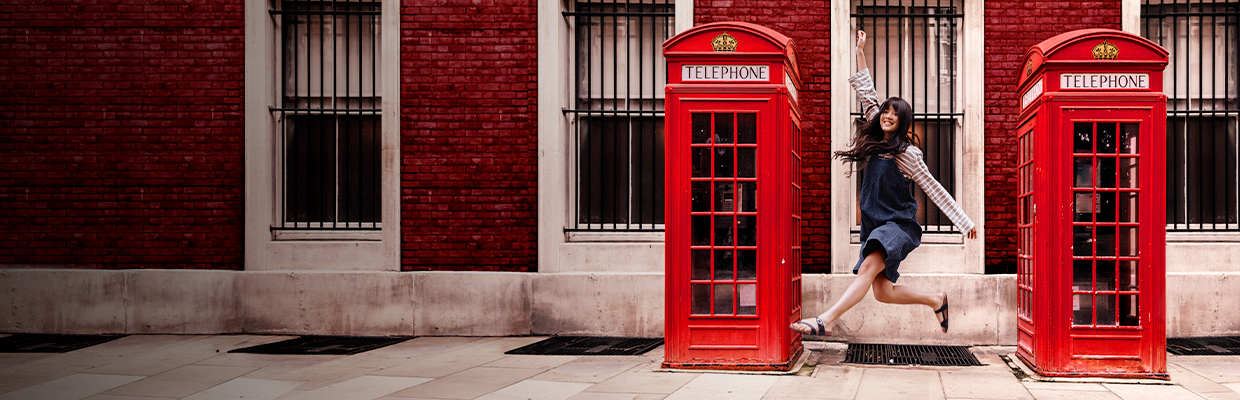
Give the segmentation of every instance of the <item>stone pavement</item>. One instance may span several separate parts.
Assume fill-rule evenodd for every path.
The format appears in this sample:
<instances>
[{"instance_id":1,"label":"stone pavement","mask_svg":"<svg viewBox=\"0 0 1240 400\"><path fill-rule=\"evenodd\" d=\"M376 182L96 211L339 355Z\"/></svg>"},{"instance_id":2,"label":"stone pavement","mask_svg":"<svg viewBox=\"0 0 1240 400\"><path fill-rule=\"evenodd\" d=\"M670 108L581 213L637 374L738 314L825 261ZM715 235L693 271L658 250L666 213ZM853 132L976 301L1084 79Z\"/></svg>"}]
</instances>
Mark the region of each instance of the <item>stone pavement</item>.
<instances>
[{"instance_id":1,"label":"stone pavement","mask_svg":"<svg viewBox=\"0 0 1240 400\"><path fill-rule=\"evenodd\" d=\"M0 353L0 400L29 399L153 400L158 399L387 399L602 399L967 399L1240 399L1240 356L1169 356L1170 385L1020 381L1001 357L1011 355L1013 347L973 347L983 367L895 367L842 364L844 344L806 341L811 364L792 375L750 375L695 372L659 372L662 347L641 356L550 356L504 355L505 351L544 339L540 337L422 337L352 356L228 354L227 350L284 340L290 336L229 335L135 335L64 354Z\"/></svg>"}]
</instances>

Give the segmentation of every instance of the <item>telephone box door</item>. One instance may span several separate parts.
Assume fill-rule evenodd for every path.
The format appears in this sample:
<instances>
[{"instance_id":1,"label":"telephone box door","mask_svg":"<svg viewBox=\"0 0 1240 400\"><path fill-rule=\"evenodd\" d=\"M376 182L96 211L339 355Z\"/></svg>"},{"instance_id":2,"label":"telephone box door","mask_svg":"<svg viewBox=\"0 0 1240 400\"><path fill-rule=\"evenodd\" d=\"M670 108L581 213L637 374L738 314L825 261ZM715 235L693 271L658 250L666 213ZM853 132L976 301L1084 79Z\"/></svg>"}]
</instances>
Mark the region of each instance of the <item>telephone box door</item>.
<instances>
[{"instance_id":1,"label":"telephone box door","mask_svg":"<svg viewBox=\"0 0 1240 400\"><path fill-rule=\"evenodd\" d=\"M1161 239L1154 228L1163 220L1151 214L1163 211L1155 208L1156 197L1166 195L1153 189L1164 186L1150 180L1159 177L1151 168L1154 155L1142 152L1163 148L1155 130L1150 109L1110 109L1105 111L1065 108L1060 132L1071 132L1071 166L1071 191L1064 203L1073 205L1059 226L1070 227L1072 240L1069 289L1072 320L1066 338L1070 339L1070 358L1081 363L1072 369L1096 370L1088 366L1092 360L1110 365L1131 363L1125 370L1144 370L1164 357L1161 346L1152 345L1166 338L1152 336L1162 331L1152 325L1164 323L1153 299L1162 299L1160 280L1155 278L1155 257L1163 256L1151 239Z\"/></svg>"}]
</instances>

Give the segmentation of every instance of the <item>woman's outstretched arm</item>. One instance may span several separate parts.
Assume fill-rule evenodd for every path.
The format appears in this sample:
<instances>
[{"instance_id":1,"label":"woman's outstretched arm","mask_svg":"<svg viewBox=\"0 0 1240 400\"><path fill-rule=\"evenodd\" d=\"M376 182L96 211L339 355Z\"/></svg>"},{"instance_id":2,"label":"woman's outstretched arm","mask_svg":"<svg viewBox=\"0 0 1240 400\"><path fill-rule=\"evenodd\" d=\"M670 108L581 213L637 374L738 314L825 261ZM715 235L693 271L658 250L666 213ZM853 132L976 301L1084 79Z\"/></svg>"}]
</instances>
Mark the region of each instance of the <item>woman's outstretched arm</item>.
<instances>
[{"instance_id":1,"label":"woman's outstretched arm","mask_svg":"<svg viewBox=\"0 0 1240 400\"><path fill-rule=\"evenodd\" d=\"M915 146L909 145L905 151L895 157L896 162L902 173L912 180L923 189L928 199L937 205L940 209L969 239L976 238L975 225L959 205L941 185L938 181L933 178L922 158L922 152Z\"/></svg>"},{"instance_id":2,"label":"woman's outstretched arm","mask_svg":"<svg viewBox=\"0 0 1240 400\"><path fill-rule=\"evenodd\" d=\"M857 30L857 45L856 49L857 55L857 72L863 71L867 69L867 65L864 52L864 45L866 41L866 33L862 30Z\"/></svg>"},{"instance_id":3,"label":"woman's outstretched arm","mask_svg":"<svg viewBox=\"0 0 1240 400\"><path fill-rule=\"evenodd\" d=\"M879 112L878 108L879 100L874 84L866 65L863 49L865 41L866 35L864 31L858 31L857 38L858 36L857 54L858 60L858 72L848 79L855 91L857 91L861 101L861 109L867 121L873 119Z\"/></svg>"}]
</instances>

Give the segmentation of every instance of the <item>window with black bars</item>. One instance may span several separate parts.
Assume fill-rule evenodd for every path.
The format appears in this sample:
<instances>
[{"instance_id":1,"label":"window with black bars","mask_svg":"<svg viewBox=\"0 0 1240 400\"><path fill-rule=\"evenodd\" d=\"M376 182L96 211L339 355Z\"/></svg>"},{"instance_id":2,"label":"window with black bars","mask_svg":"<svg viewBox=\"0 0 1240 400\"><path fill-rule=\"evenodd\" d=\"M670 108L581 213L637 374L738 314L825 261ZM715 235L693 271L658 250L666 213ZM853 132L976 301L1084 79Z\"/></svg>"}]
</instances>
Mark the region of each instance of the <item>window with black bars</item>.
<instances>
[{"instance_id":1,"label":"window with black bars","mask_svg":"<svg viewBox=\"0 0 1240 400\"><path fill-rule=\"evenodd\" d=\"M959 56L959 43L963 18L961 1L942 0L936 1L865 0L853 2L851 20L854 30L863 30L868 34L865 49L866 61L880 96L901 97L913 107L913 132L931 173L951 195L956 193L956 143L963 114L958 86ZM919 205L916 219L926 232L959 232L947 216L914 184L914 195ZM858 118L853 128L858 129L864 115L860 107L860 100L855 100L852 115ZM858 194L865 171L860 171L856 181ZM858 232L859 214L852 231Z\"/></svg>"},{"instance_id":2,"label":"window with black bars","mask_svg":"<svg viewBox=\"0 0 1240 400\"><path fill-rule=\"evenodd\" d=\"M280 73L279 104L271 109L279 115L277 162L279 218L273 230L380 230L380 98L377 90L380 71L380 3L357 1L282 1L271 13L279 22Z\"/></svg>"},{"instance_id":3,"label":"window with black bars","mask_svg":"<svg viewBox=\"0 0 1240 400\"><path fill-rule=\"evenodd\" d=\"M1177 1L1143 0L1141 10L1141 34L1169 51L1169 63L1164 72L1164 91L1167 96L1167 222L1169 231L1240 231L1240 172L1237 162L1240 157L1237 121L1240 110L1238 99L1237 81L1240 77L1240 61L1237 50L1240 3L1233 1Z\"/></svg>"},{"instance_id":4,"label":"window with black bars","mask_svg":"<svg viewBox=\"0 0 1240 400\"><path fill-rule=\"evenodd\" d=\"M572 11L564 12L574 37L571 80L572 106L565 111L573 120L570 204L572 217L566 231L662 231L664 219L664 88L666 81L666 62L662 55L662 43L674 34L674 4L669 0L581 1L574 3Z\"/></svg>"}]
</instances>

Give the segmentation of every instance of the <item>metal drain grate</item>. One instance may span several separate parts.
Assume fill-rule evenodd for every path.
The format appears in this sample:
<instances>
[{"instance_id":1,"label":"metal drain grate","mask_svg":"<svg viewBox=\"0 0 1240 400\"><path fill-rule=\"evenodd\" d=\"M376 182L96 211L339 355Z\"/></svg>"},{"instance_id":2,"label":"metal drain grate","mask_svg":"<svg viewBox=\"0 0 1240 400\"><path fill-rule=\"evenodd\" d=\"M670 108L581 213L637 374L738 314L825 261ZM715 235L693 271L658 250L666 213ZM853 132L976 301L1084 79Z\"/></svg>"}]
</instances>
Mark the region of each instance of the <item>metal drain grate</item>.
<instances>
[{"instance_id":1,"label":"metal drain grate","mask_svg":"<svg viewBox=\"0 0 1240 400\"><path fill-rule=\"evenodd\" d=\"M543 355L640 355L663 344L663 339L659 338L590 337L568 336L559 336L550 338L506 352L505 354Z\"/></svg>"},{"instance_id":2,"label":"metal drain grate","mask_svg":"<svg viewBox=\"0 0 1240 400\"><path fill-rule=\"evenodd\" d=\"M1177 355L1240 355L1240 337L1190 337L1188 338L1168 338L1166 346L1168 352Z\"/></svg>"},{"instance_id":3,"label":"metal drain grate","mask_svg":"<svg viewBox=\"0 0 1240 400\"><path fill-rule=\"evenodd\" d=\"M349 337L327 336L305 336L273 343L231 350L230 353L276 354L287 355L352 355L396 344L410 339L406 337L395 338L387 337Z\"/></svg>"},{"instance_id":4,"label":"metal drain grate","mask_svg":"<svg viewBox=\"0 0 1240 400\"><path fill-rule=\"evenodd\" d=\"M64 353L111 341L126 336L124 335L67 335L45 334L16 334L0 339L0 353Z\"/></svg>"},{"instance_id":5,"label":"metal drain grate","mask_svg":"<svg viewBox=\"0 0 1240 400\"><path fill-rule=\"evenodd\" d=\"M982 365L966 346L893 345L889 344L849 344L844 362L848 363L894 365L958 366L978 366Z\"/></svg>"}]
</instances>

